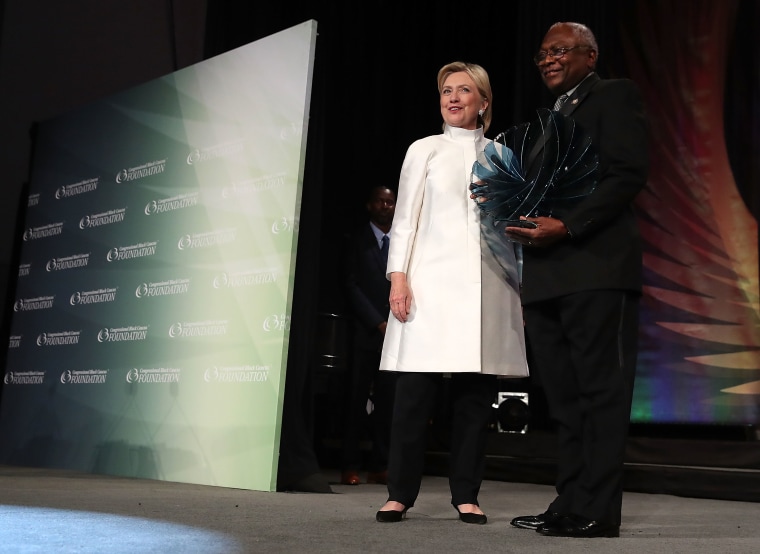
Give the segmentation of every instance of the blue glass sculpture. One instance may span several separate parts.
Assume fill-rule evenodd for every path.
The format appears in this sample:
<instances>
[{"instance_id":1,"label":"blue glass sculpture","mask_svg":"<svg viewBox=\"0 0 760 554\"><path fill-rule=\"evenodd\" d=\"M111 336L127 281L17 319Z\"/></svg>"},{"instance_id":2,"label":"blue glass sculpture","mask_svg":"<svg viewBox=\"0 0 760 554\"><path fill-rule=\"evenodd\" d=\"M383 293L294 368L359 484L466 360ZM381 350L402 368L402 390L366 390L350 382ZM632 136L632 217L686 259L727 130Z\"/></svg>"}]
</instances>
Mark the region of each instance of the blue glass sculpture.
<instances>
[{"instance_id":1,"label":"blue glass sculpture","mask_svg":"<svg viewBox=\"0 0 760 554\"><path fill-rule=\"evenodd\" d=\"M484 150L473 165L470 189L478 206L488 216L491 226L500 231L521 216L531 217L548 216L560 218L578 202L594 191L597 181L598 155L590 137L579 129L572 117L547 109L540 109L537 120L515 126L497 136Z\"/></svg>"}]
</instances>

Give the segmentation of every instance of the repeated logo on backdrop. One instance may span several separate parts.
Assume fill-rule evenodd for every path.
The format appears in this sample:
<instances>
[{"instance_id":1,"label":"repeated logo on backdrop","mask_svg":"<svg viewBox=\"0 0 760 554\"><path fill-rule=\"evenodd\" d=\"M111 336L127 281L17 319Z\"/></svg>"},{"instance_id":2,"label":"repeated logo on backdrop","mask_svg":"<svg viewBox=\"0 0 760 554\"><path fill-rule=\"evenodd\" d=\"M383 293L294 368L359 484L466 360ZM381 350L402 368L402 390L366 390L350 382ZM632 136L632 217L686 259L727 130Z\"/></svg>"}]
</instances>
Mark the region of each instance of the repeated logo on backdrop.
<instances>
[{"instance_id":1,"label":"repeated logo on backdrop","mask_svg":"<svg viewBox=\"0 0 760 554\"><path fill-rule=\"evenodd\" d=\"M39 125L25 218L3 385L0 461L33 459L41 449L27 451L27 445L49 443L44 449L55 464L87 471L95 464L99 472L264 490L274 488L290 318L316 22L310 21L252 44L179 71ZM110 455L123 449L140 455ZM277 76L266 70L276 61Z\"/></svg>"}]
</instances>

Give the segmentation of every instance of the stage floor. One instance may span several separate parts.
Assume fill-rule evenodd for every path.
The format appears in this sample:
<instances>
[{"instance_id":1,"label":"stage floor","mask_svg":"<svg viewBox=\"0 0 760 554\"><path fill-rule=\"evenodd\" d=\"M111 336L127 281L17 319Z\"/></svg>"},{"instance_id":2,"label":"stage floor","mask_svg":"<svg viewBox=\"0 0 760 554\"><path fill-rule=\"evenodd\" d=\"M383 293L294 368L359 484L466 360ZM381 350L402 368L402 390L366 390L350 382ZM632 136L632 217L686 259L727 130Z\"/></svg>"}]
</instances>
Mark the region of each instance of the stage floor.
<instances>
[{"instance_id":1,"label":"stage floor","mask_svg":"<svg viewBox=\"0 0 760 554\"><path fill-rule=\"evenodd\" d=\"M333 494L274 493L77 473L71 471L0 466L0 520L3 524L0 553L86 553L135 554L167 552L209 554L318 552L323 553L444 553L479 552L584 554L588 552L671 554L676 552L750 554L760 552L760 504L735 501L689 498L663 494L625 493L620 539L572 539L544 537L532 531L513 528L508 523L514 516L542 512L553 495L551 486L491 480L484 482L479 501L490 518L487 526L469 525L459 522L451 503L446 477L425 476L418 502L403 522L388 525L375 522L374 513L386 501L386 488L379 485L346 486L337 484L338 472L328 471L324 476L332 482Z\"/></svg>"}]
</instances>

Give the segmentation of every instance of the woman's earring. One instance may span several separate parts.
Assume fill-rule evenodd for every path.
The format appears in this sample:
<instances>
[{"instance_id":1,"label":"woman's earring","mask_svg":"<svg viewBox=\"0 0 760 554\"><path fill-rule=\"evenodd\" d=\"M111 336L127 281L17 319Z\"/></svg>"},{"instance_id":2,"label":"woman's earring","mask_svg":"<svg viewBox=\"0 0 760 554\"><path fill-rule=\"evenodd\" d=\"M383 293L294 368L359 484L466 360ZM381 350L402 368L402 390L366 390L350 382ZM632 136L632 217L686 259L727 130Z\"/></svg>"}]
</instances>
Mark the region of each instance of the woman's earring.
<instances>
[{"instance_id":1,"label":"woman's earring","mask_svg":"<svg viewBox=\"0 0 760 554\"><path fill-rule=\"evenodd\" d=\"M483 115L485 110L481 109L478 111L478 115L482 117Z\"/></svg>"}]
</instances>

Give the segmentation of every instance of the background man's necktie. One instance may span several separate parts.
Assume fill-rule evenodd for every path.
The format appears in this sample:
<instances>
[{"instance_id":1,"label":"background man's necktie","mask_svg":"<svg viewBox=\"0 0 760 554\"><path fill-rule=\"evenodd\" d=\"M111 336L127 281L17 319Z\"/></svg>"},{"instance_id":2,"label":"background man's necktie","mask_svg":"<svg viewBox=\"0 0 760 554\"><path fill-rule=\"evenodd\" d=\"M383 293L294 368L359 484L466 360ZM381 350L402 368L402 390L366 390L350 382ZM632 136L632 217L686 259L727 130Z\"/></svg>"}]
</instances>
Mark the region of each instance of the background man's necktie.
<instances>
[{"instance_id":1,"label":"background man's necktie","mask_svg":"<svg viewBox=\"0 0 760 554\"><path fill-rule=\"evenodd\" d=\"M384 262L387 264L388 255L389 247L389 239L388 235L383 235L382 239L381 256Z\"/></svg>"},{"instance_id":2,"label":"background man's necktie","mask_svg":"<svg viewBox=\"0 0 760 554\"><path fill-rule=\"evenodd\" d=\"M553 110L556 111L560 110L560 109L568 98L568 94L562 94L562 95L558 97L554 105Z\"/></svg>"}]
</instances>

